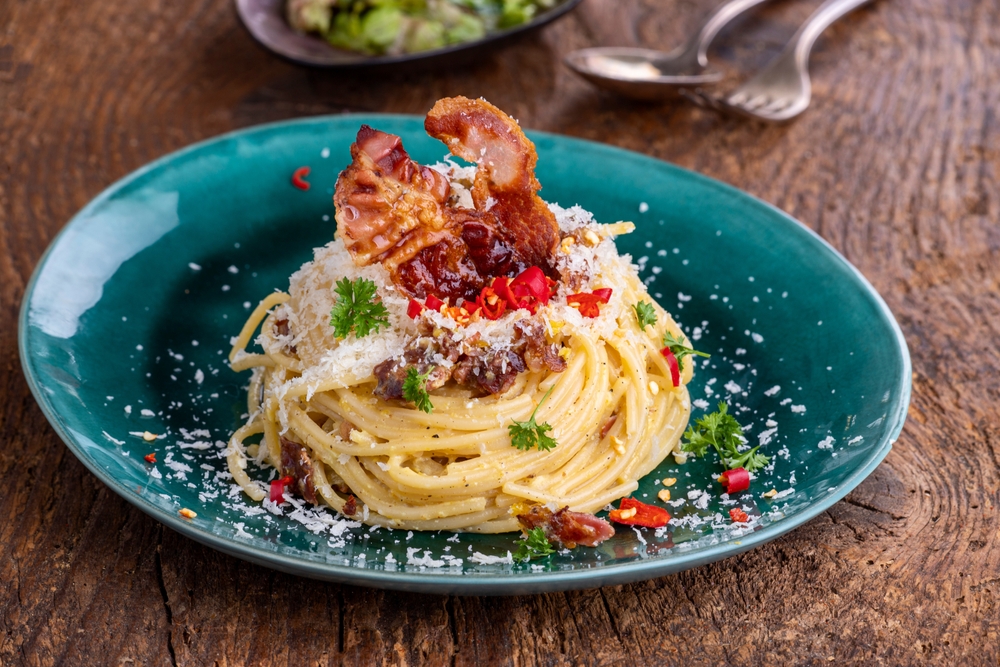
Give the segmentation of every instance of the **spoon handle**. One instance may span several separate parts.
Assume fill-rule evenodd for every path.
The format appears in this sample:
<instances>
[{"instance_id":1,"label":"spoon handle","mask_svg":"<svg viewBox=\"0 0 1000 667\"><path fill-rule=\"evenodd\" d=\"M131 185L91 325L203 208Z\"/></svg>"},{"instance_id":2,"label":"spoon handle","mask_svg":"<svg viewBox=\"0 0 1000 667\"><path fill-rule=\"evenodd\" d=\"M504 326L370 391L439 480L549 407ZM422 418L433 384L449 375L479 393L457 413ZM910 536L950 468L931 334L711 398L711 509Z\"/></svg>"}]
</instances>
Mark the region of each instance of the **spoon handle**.
<instances>
[{"instance_id":1,"label":"spoon handle","mask_svg":"<svg viewBox=\"0 0 1000 667\"><path fill-rule=\"evenodd\" d=\"M787 49L792 50L797 63L803 67L807 66L809 56L816 39L833 23L844 15L873 0L826 0L799 29L790 41Z\"/></svg>"},{"instance_id":2,"label":"spoon handle","mask_svg":"<svg viewBox=\"0 0 1000 667\"><path fill-rule=\"evenodd\" d=\"M709 15L694 38L685 49L685 55L689 55L703 68L708 66L707 55L708 47L721 30L730 22L743 13L768 0L731 0L720 6Z\"/></svg>"}]
</instances>

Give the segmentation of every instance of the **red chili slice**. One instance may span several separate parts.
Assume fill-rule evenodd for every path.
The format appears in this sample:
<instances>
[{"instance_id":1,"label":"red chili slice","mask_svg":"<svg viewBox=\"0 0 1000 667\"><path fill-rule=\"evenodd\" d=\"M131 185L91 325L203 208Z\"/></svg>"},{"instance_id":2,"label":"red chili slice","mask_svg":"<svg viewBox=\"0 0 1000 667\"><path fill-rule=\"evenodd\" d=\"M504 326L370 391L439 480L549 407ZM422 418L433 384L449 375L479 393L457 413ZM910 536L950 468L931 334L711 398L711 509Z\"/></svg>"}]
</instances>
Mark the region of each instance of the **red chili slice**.
<instances>
[{"instance_id":1,"label":"red chili slice","mask_svg":"<svg viewBox=\"0 0 1000 667\"><path fill-rule=\"evenodd\" d=\"M283 499L284 488L295 480L290 476L286 476L270 482L270 493L269 497L272 502L281 502Z\"/></svg>"},{"instance_id":2,"label":"red chili slice","mask_svg":"<svg viewBox=\"0 0 1000 667\"><path fill-rule=\"evenodd\" d=\"M291 180L292 184L296 187L302 190L309 190L310 184L304 180L311 172L311 168L307 166L303 166L294 171Z\"/></svg>"},{"instance_id":3,"label":"red chili slice","mask_svg":"<svg viewBox=\"0 0 1000 667\"><path fill-rule=\"evenodd\" d=\"M667 525L671 517L668 511L663 508L646 504L632 498L628 497L621 500L619 509L611 510L609 517L612 521L627 525L635 525L652 528L658 528Z\"/></svg>"},{"instance_id":4,"label":"red chili slice","mask_svg":"<svg viewBox=\"0 0 1000 667\"><path fill-rule=\"evenodd\" d=\"M671 380L674 387L680 387L680 369L676 357L669 347L665 347L660 351L667 361L671 374Z\"/></svg>"},{"instance_id":5,"label":"red chili slice","mask_svg":"<svg viewBox=\"0 0 1000 667\"><path fill-rule=\"evenodd\" d=\"M482 309L482 313L487 319L496 320L500 318L506 311L507 301L502 297L491 287L485 287L481 292L476 301L478 308ZM491 299L493 303L490 303Z\"/></svg>"},{"instance_id":6,"label":"red chili slice","mask_svg":"<svg viewBox=\"0 0 1000 667\"><path fill-rule=\"evenodd\" d=\"M426 307L431 310L435 311L440 312L441 308L445 305L444 302L432 294L427 296L425 303Z\"/></svg>"},{"instance_id":7,"label":"red chili slice","mask_svg":"<svg viewBox=\"0 0 1000 667\"><path fill-rule=\"evenodd\" d=\"M147 454L144 458L145 461L149 463L156 463L156 454L154 451L153 453Z\"/></svg>"},{"instance_id":8,"label":"red chili slice","mask_svg":"<svg viewBox=\"0 0 1000 667\"><path fill-rule=\"evenodd\" d=\"M539 267L535 266L527 268L511 281L511 290L519 297L524 298L530 296L542 303L547 303L549 297L550 291L548 280L545 275Z\"/></svg>"},{"instance_id":9,"label":"red chili slice","mask_svg":"<svg viewBox=\"0 0 1000 667\"><path fill-rule=\"evenodd\" d=\"M726 494L738 493L749 489L750 481L749 474L743 467L725 471L717 480L726 487Z\"/></svg>"},{"instance_id":10,"label":"red chili slice","mask_svg":"<svg viewBox=\"0 0 1000 667\"><path fill-rule=\"evenodd\" d=\"M407 310L407 314L411 319L415 319L421 314L425 307L417 300L411 298L409 302Z\"/></svg>"},{"instance_id":11,"label":"red chili slice","mask_svg":"<svg viewBox=\"0 0 1000 667\"><path fill-rule=\"evenodd\" d=\"M732 508L729 512L730 517L732 522L737 523L745 523L749 521L749 517L742 509L738 508Z\"/></svg>"},{"instance_id":12,"label":"red chili slice","mask_svg":"<svg viewBox=\"0 0 1000 667\"><path fill-rule=\"evenodd\" d=\"M592 294L600 299L601 303L607 304L609 301L613 291L611 288L601 288L592 291Z\"/></svg>"},{"instance_id":13,"label":"red chili slice","mask_svg":"<svg viewBox=\"0 0 1000 667\"><path fill-rule=\"evenodd\" d=\"M491 287L497 295L505 299L513 309L523 308L534 314L540 305L548 303L551 292L548 279L539 267L530 267L511 280L501 276L493 280Z\"/></svg>"},{"instance_id":14,"label":"red chili slice","mask_svg":"<svg viewBox=\"0 0 1000 667\"><path fill-rule=\"evenodd\" d=\"M608 303L612 293L612 288L601 288L589 293L582 293L572 294L567 296L567 304L577 307L581 314L586 317L597 317L600 313L599 305Z\"/></svg>"}]
</instances>

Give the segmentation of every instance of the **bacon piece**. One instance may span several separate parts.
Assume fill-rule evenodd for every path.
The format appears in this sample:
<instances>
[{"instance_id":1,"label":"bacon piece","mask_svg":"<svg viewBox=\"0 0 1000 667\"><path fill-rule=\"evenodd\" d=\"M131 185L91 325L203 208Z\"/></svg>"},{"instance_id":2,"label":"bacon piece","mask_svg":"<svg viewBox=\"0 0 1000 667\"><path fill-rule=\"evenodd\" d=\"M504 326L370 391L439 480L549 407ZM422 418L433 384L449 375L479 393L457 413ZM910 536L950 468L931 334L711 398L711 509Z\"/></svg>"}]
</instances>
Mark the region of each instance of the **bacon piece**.
<instances>
[{"instance_id":1,"label":"bacon piece","mask_svg":"<svg viewBox=\"0 0 1000 667\"><path fill-rule=\"evenodd\" d=\"M356 499L354 495L350 495L344 505L342 512L345 516L353 517L357 511L357 506Z\"/></svg>"},{"instance_id":2,"label":"bacon piece","mask_svg":"<svg viewBox=\"0 0 1000 667\"><path fill-rule=\"evenodd\" d=\"M338 430L338 434L342 440L346 442L350 442L350 436L352 431L356 429L353 423L346 419L341 422Z\"/></svg>"},{"instance_id":3,"label":"bacon piece","mask_svg":"<svg viewBox=\"0 0 1000 667\"><path fill-rule=\"evenodd\" d=\"M565 507L553 512L543 505L532 505L527 511L517 515L517 519L525 530L529 530L540 527L544 529L547 538L551 541L555 541L568 548L573 548L578 544L590 547L596 546L614 535L615 531L611 524L595 515L570 511Z\"/></svg>"},{"instance_id":4,"label":"bacon piece","mask_svg":"<svg viewBox=\"0 0 1000 667\"><path fill-rule=\"evenodd\" d=\"M411 160L398 137L363 125L351 150L353 161L339 176L335 195L337 231L358 266L380 261L389 271L394 283L411 296L423 297L431 293L443 297L473 299L494 277L514 275L533 265L552 273L549 258L560 239L554 216L536 193L540 187L532 172L538 159L533 146L511 117L484 101L459 97L440 100L424 122L429 134L445 141L452 152L480 163L473 188L474 210L449 205L450 182L440 173Z\"/></svg>"},{"instance_id":5,"label":"bacon piece","mask_svg":"<svg viewBox=\"0 0 1000 667\"><path fill-rule=\"evenodd\" d=\"M489 211L498 221L496 229L502 240L517 250L527 265L549 269L549 258L559 244L559 229L553 214L537 194L541 187L534 174L537 158L534 146L514 120L498 108L482 99L472 100L462 97L440 99L425 118L425 131L445 143L453 154L478 165L472 195L477 211Z\"/></svg>"},{"instance_id":6,"label":"bacon piece","mask_svg":"<svg viewBox=\"0 0 1000 667\"><path fill-rule=\"evenodd\" d=\"M563 372L567 366L566 360L559 356L557 346L546 341L543 324L535 320L521 320L514 324L516 339L523 339L526 343L524 354L524 361L528 369L535 372L547 369L553 372Z\"/></svg>"},{"instance_id":7,"label":"bacon piece","mask_svg":"<svg viewBox=\"0 0 1000 667\"><path fill-rule=\"evenodd\" d=\"M312 479L312 462L305 447L281 436L280 440L281 448L281 471L294 478L296 487L299 493L304 499L313 504L317 503L316 491Z\"/></svg>"}]
</instances>

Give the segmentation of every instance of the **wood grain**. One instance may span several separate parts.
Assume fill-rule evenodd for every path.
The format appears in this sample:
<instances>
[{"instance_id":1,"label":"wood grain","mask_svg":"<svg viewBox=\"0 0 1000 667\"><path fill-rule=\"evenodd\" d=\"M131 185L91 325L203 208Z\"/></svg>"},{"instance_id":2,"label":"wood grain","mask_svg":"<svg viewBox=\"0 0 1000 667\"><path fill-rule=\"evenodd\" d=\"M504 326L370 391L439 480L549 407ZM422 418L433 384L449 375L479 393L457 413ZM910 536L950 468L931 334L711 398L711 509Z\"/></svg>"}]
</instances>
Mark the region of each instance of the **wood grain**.
<instances>
[{"instance_id":1,"label":"wood grain","mask_svg":"<svg viewBox=\"0 0 1000 667\"><path fill-rule=\"evenodd\" d=\"M591 0L537 36L453 70L411 74L339 74L298 69L265 53L242 31L227 0L125 2L0 2L0 397L0 665L333 665L918 664L1000 665L1000 296L1000 39L1000 5L990 0L881 0L844 18L822 37L813 55L814 107L794 123L777 128L725 117L679 103L637 104L609 97L580 82L559 63L568 50L595 44L676 45L713 3L708 0ZM792 534L736 558L661 579L605 589L517 598L455 598L409 595L312 582L266 570L213 552L158 525L107 490L67 452L36 407L19 369L15 321L26 282L45 247L73 213L111 182L159 155L221 132L263 121L350 110L424 113L441 95L483 95L531 127L607 142L663 158L735 185L791 213L820 233L866 274L897 315L914 355L914 393L908 424L884 464L848 498ZM773 2L723 35L713 54L734 82L773 56L817 2Z\"/></svg>"}]
</instances>

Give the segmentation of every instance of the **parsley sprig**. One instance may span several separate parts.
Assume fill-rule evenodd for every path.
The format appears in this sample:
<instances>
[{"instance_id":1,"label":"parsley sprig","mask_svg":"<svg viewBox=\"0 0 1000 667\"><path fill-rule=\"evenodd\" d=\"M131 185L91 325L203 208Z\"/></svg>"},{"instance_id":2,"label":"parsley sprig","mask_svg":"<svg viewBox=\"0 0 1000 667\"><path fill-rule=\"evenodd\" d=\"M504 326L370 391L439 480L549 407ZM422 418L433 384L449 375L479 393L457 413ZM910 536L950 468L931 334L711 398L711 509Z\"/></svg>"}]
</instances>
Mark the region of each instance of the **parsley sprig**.
<instances>
[{"instance_id":1,"label":"parsley sprig","mask_svg":"<svg viewBox=\"0 0 1000 667\"><path fill-rule=\"evenodd\" d=\"M770 460L767 456L757 453L758 446L743 452L739 452L739 446L745 443L742 427L732 415L728 413L728 405L721 401L717 411L706 415L697 420L693 426L689 426L684 435L682 450L690 453L697 457L704 456L710 444L715 450L726 469L744 468L748 472L753 472L767 465Z\"/></svg>"},{"instance_id":2,"label":"parsley sprig","mask_svg":"<svg viewBox=\"0 0 1000 667\"><path fill-rule=\"evenodd\" d=\"M664 335L663 340L664 346L669 348L677 360L679 370L683 372L684 368L683 359L688 356L693 355L697 355L708 359L711 355L707 353L695 350L684 344L682 340L674 337L668 330Z\"/></svg>"},{"instance_id":3,"label":"parsley sprig","mask_svg":"<svg viewBox=\"0 0 1000 667\"><path fill-rule=\"evenodd\" d=\"M427 413L431 413L433 409L429 394L426 389L426 382L430 374L435 367L431 367L423 374L419 373L416 367L412 366L407 369L407 374L403 386L403 395L404 399L413 403L418 409Z\"/></svg>"},{"instance_id":4,"label":"parsley sprig","mask_svg":"<svg viewBox=\"0 0 1000 667\"><path fill-rule=\"evenodd\" d=\"M339 339L345 338L353 331L356 336L360 338L389 325L387 308L379 301L375 301L377 287L373 281L363 278L352 281L345 277L336 282L335 291L338 297L331 312L330 325L334 327L334 335Z\"/></svg>"},{"instance_id":5,"label":"parsley sprig","mask_svg":"<svg viewBox=\"0 0 1000 667\"><path fill-rule=\"evenodd\" d=\"M652 304L644 301L638 301L633 307L636 313L637 319L640 325L640 328L644 329L647 326L655 325L657 321L657 316Z\"/></svg>"},{"instance_id":6,"label":"parsley sprig","mask_svg":"<svg viewBox=\"0 0 1000 667\"><path fill-rule=\"evenodd\" d=\"M547 538L543 528L539 527L527 531L527 533L522 539L517 542L518 547L513 555L513 559L517 562L524 562L539 558L555 553L555 550Z\"/></svg>"},{"instance_id":7,"label":"parsley sprig","mask_svg":"<svg viewBox=\"0 0 1000 667\"><path fill-rule=\"evenodd\" d=\"M554 384L542 398L531 415L529 421L521 422L514 420L513 424L508 426L512 446L525 452L535 446L540 451L547 451L556 447L558 443L555 439L547 434L552 431L552 426L545 422L538 424L535 419L538 410L554 389Z\"/></svg>"}]
</instances>

